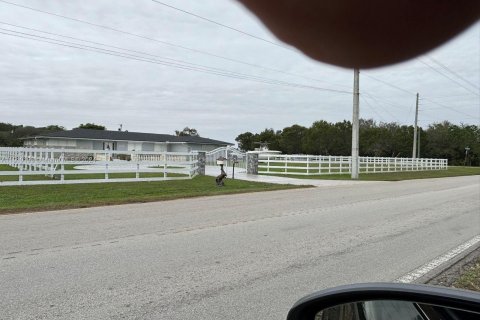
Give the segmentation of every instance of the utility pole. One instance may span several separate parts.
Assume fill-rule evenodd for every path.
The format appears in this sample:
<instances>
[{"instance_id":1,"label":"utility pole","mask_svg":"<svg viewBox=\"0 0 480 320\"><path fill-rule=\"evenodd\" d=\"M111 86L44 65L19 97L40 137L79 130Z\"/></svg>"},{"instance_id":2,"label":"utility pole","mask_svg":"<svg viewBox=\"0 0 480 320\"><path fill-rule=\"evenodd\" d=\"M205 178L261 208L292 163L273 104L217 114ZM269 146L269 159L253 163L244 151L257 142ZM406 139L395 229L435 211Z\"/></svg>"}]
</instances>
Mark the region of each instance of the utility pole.
<instances>
[{"instance_id":1,"label":"utility pole","mask_svg":"<svg viewBox=\"0 0 480 320\"><path fill-rule=\"evenodd\" d=\"M416 95L416 106L415 119L414 130L413 147L412 158L417 158L417 133L418 115L419 96L418 92Z\"/></svg>"},{"instance_id":2,"label":"utility pole","mask_svg":"<svg viewBox=\"0 0 480 320\"><path fill-rule=\"evenodd\" d=\"M352 130L352 147L351 162L352 160L351 169L351 179L355 179L355 180L359 178L359 69L355 67L354 72L354 79L353 102L353 107Z\"/></svg>"}]
</instances>

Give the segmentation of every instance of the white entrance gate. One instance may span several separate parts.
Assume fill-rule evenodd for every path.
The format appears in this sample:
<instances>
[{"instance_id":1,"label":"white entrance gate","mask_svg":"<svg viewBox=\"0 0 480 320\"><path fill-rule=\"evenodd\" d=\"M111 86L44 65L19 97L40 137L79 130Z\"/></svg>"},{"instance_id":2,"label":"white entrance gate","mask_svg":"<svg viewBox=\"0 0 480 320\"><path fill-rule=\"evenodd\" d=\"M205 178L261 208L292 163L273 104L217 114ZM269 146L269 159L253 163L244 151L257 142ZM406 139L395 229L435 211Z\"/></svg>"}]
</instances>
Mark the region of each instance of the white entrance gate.
<instances>
[{"instance_id":1,"label":"white entrance gate","mask_svg":"<svg viewBox=\"0 0 480 320\"><path fill-rule=\"evenodd\" d=\"M216 162L218 158L223 157L227 159L225 167L226 174L231 174L233 167L233 162L236 161L235 168L236 173L246 173L246 153L242 152L238 149L230 146L226 147L222 147L218 148L206 153L206 166L217 166Z\"/></svg>"}]
</instances>

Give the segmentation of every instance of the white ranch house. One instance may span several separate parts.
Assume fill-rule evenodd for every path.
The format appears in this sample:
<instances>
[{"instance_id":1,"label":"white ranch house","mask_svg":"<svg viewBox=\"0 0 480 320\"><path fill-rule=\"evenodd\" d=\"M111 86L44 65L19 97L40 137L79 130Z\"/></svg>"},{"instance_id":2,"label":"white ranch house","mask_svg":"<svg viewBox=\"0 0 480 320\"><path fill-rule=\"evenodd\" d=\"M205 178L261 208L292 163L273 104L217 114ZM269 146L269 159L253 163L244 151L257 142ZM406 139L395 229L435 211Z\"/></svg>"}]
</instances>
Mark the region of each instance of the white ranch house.
<instances>
[{"instance_id":1,"label":"white ranch house","mask_svg":"<svg viewBox=\"0 0 480 320\"><path fill-rule=\"evenodd\" d=\"M190 136L176 136L172 135L121 131L115 131L84 129L74 129L72 130L62 131L24 138L24 147L53 148L78 149L99 150L128 151L179 152L204 151L210 151L221 147L232 146L232 143L200 137Z\"/></svg>"}]
</instances>

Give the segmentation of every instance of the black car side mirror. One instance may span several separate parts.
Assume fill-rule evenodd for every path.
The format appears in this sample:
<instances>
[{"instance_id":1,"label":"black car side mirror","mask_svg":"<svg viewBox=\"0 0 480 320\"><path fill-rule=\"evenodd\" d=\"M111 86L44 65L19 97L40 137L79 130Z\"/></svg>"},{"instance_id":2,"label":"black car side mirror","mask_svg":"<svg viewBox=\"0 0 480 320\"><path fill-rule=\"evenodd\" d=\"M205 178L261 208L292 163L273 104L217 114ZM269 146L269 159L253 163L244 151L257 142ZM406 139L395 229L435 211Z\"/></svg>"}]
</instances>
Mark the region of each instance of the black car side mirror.
<instances>
[{"instance_id":1,"label":"black car side mirror","mask_svg":"<svg viewBox=\"0 0 480 320\"><path fill-rule=\"evenodd\" d=\"M395 283L367 283L342 286L321 291L305 297L297 302L288 313L287 320L474 320L480 320L480 294L474 292L433 286Z\"/></svg>"}]
</instances>

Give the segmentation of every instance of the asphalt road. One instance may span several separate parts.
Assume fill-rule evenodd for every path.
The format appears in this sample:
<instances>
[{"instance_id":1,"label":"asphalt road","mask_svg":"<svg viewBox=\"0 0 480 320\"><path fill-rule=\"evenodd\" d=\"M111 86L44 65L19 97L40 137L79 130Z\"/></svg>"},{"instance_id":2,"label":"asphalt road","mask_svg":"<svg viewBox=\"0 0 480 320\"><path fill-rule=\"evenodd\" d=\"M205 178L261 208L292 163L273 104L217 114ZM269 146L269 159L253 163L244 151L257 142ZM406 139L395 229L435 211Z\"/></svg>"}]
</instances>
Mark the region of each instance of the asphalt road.
<instances>
[{"instance_id":1,"label":"asphalt road","mask_svg":"<svg viewBox=\"0 0 480 320\"><path fill-rule=\"evenodd\" d=\"M480 176L387 183L374 183L201 198L163 202L38 213L0 216L0 319L284 319L291 305L302 296L319 289L347 283L369 281L392 281L480 233Z\"/></svg>"}]
</instances>

